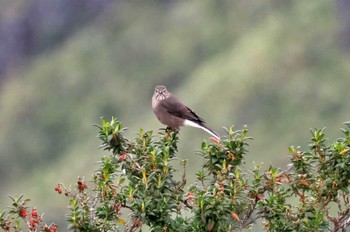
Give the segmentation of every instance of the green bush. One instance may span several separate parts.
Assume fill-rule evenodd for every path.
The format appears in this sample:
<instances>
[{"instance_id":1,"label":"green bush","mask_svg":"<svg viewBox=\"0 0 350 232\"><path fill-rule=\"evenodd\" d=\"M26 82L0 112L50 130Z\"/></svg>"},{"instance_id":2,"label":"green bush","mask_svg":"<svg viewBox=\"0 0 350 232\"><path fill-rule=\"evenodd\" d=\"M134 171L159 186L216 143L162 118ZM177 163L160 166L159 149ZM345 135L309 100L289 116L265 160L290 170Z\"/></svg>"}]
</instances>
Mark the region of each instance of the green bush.
<instances>
[{"instance_id":1,"label":"green bush","mask_svg":"<svg viewBox=\"0 0 350 232\"><path fill-rule=\"evenodd\" d=\"M161 130L158 136L154 136L152 132L140 130L138 137L131 141L123 136L125 129L120 122L113 118L109 123L103 119L99 127L98 138L102 141L101 148L109 153L101 158L98 169L93 173L91 183L87 184L83 178L78 178L75 187L68 188L61 182L54 188L59 194L63 194L69 199L68 230L73 231L141 231L141 226L146 225L153 231L236 231L249 228L260 222L266 231L344 231L350 226L350 198L349 194L350 176L350 123L345 123L346 128L341 130L345 136L330 144L325 138L325 130L311 129L312 136L308 151L302 151L297 147L289 147L291 163L285 171L271 166L266 170L262 170L262 165L255 165L251 171L245 167L244 157L248 154L248 129L234 130L232 126L226 130L226 135L219 140L211 137L209 142L204 141L198 154L202 156L204 161L203 168L196 173L197 179L194 183L186 183L187 160L176 160L178 134L170 129ZM0 227L6 231L20 231L20 220L27 222L32 216L34 208L30 216L27 215L28 200L13 199L12 209L3 211L0 218ZM28 227L30 231L56 231L56 226L43 224L41 216L39 224L32 228ZM180 171L173 168L173 162L180 162L183 168L181 177L176 178L175 172Z\"/></svg>"}]
</instances>

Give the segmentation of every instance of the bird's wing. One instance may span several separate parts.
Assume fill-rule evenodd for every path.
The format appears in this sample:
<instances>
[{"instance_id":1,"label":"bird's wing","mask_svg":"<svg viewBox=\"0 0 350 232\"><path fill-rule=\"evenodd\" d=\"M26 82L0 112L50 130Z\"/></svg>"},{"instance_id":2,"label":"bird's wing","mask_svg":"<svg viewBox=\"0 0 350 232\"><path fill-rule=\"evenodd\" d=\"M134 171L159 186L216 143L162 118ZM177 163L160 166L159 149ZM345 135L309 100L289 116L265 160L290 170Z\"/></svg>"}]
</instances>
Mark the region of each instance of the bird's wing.
<instances>
[{"instance_id":1,"label":"bird's wing","mask_svg":"<svg viewBox=\"0 0 350 232\"><path fill-rule=\"evenodd\" d=\"M195 122L200 124L204 124L204 120L197 115L196 113L179 101L176 97L172 96L169 96L169 97L163 100L159 103L166 111L175 116Z\"/></svg>"}]
</instances>

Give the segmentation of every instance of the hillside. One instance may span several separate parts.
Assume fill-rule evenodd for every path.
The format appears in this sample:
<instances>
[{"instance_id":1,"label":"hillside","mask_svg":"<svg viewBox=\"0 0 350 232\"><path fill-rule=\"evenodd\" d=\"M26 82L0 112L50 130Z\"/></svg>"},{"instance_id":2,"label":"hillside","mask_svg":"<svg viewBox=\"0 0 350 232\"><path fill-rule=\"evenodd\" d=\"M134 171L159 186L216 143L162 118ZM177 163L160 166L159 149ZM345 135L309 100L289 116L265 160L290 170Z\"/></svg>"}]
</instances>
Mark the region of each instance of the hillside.
<instances>
[{"instance_id":1,"label":"hillside","mask_svg":"<svg viewBox=\"0 0 350 232\"><path fill-rule=\"evenodd\" d=\"M156 131L162 126L153 115L150 104L154 86L159 83L166 84L168 88L206 120L208 126L223 134L221 127L234 124L238 130L247 123L250 135L254 137L247 163L256 162L273 163L282 167L288 163L287 147L293 145L307 146L310 128L327 126L327 134L333 138L340 134L339 129L344 121L349 120L350 104L348 100L350 96L349 57L339 40L340 24L335 3L328 1L303 2L249 1L233 3L229 1L183 1L167 3L129 1L112 4L105 12L52 50L36 56L26 64L6 78L2 85L0 101L0 170L2 186L0 190L0 209L8 203L7 194L26 193L37 207L46 212L45 218L57 222L64 228L64 201L52 190L57 182L73 183L77 176L90 176L96 162L102 155L93 125L100 123L100 117L109 118L114 115L129 128L128 136L133 137L140 128ZM181 137L179 157L189 159L190 166L189 175L193 174L201 165L200 157L194 155L202 140L209 138L203 131L185 127L181 132Z\"/></svg>"}]
</instances>

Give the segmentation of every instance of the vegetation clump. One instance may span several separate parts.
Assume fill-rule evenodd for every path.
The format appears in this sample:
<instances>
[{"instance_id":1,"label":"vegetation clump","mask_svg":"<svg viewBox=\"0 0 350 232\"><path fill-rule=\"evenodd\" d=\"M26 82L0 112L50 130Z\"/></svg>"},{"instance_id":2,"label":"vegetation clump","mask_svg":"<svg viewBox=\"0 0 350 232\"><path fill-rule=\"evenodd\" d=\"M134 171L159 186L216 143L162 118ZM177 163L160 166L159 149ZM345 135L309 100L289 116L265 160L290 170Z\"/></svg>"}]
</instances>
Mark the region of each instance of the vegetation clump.
<instances>
[{"instance_id":1,"label":"vegetation clump","mask_svg":"<svg viewBox=\"0 0 350 232\"><path fill-rule=\"evenodd\" d=\"M244 159L248 152L249 140L247 127L237 131L232 127L225 129L226 133L220 140L211 137L209 141L203 141L198 152L204 162L202 169L197 171L195 183L187 183L186 169L188 168L186 160L178 161L176 157L179 138L177 132L168 129L160 131L158 136L154 136L152 131L141 131L133 141L124 137L125 128L114 118L109 122L103 119L99 127L98 138L102 141L101 148L108 153L100 159L97 170L93 174L90 182L79 177L74 187L67 187L62 183L56 184L55 191L69 199L68 228L71 231L141 231L141 226L146 225L153 231L238 231L249 228L258 223L267 231L345 231L350 225L350 171L348 167L350 163L350 122L345 123L342 137L330 144L325 137L325 129L311 129L312 138L307 150L303 151L298 147L289 147L291 165L285 170L271 166L264 170L261 165L255 165L251 170L246 167ZM21 231L21 227L27 226L30 231L54 232L58 228L53 224L47 226L34 207L30 210L28 201L21 198L12 198L12 207L0 213L0 228L5 231ZM173 167L174 162L180 162L181 171Z\"/></svg>"}]
</instances>

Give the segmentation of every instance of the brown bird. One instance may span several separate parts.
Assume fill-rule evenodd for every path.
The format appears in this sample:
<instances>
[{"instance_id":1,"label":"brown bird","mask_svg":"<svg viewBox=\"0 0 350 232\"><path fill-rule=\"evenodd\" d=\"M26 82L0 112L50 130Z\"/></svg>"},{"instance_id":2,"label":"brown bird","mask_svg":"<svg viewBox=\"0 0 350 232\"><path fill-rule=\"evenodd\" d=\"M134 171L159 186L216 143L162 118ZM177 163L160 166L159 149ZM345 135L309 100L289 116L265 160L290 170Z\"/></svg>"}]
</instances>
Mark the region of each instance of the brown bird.
<instances>
[{"instance_id":1,"label":"brown bird","mask_svg":"<svg viewBox=\"0 0 350 232\"><path fill-rule=\"evenodd\" d=\"M195 112L181 102L173 95L168 91L164 85L157 85L155 89L152 99L152 107L155 114L159 121L164 124L174 129L179 130L179 126L190 126L202 129L217 139L220 138L217 133L212 130L206 126L204 120L198 116Z\"/></svg>"}]
</instances>

